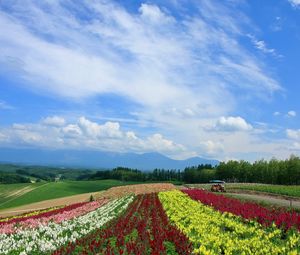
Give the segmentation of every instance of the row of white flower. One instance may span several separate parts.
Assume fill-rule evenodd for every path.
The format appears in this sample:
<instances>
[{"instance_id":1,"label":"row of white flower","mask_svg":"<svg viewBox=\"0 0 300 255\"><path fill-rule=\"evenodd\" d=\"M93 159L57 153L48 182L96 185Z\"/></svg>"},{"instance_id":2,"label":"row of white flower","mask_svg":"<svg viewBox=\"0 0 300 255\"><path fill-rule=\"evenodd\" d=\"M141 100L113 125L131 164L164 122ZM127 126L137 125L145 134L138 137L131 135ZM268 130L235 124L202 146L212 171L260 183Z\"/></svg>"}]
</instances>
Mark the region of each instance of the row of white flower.
<instances>
[{"instance_id":1,"label":"row of white flower","mask_svg":"<svg viewBox=\"0 0 300 255\"><path fill-rule=\"evenodd\" d=\"M40 225L37 229L20 230L13 234L0 234L0 254L19 254L23 255L30 254L38 254L47 253L55 250L68 242L74 242L79 238L89 233L94 230L99 228L125 210L129 204L133 201L134 197L132 195L114 200L101 207L96 210L74 219L65 221L59 224L51 222L47 225Z\"/></svg>"}]
</instances>

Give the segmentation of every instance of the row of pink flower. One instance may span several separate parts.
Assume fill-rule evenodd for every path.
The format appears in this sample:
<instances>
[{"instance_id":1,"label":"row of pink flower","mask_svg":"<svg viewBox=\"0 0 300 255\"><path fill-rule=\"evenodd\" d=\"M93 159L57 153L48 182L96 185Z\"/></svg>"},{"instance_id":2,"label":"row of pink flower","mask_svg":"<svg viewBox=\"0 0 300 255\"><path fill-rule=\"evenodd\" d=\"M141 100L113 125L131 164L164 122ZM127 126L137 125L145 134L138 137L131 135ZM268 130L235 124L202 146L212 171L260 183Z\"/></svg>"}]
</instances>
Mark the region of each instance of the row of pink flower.
<instances>
[{"instance_id":1,"label":"row of pink flower","mask_svg":"<svg viewBox=\"0 0 300 255\"><path fill-rule=\"evenodd\" d=\"M35 214L28 216L24 216L20 215L20 217L13 217L10 219L9 220L0 222L0 226L2 229L2 226L9 224L16 224L24 221L30 219L36 219L42 217L47 217L60 213L64 211L68 211L73 210L84 205L85 204L89 202L80 202L82 203L78 203L69 205L59 208L51 209L51 207L48 211L44 212L41 212L37 211L37 214Z\"/></svg>"},{"instance_id":2,"label":"row of pink flower","mask_svg":"<svg viewBox=\"0 0 300 255\"><path fill-rule=\"evenodd\" d=\"M49 222L60 223L63 221L70 220L74 218L78 217L87 213L93 211L106 203L109 200L103 199L102 200L85 203L82 203L81 206L74 206L74 208L70 210L62 210L59 212L55 214L45 216L30 218L20 222L16 223L9 223L2 226L1 226L0 230L0 234L11 234L16 232L17 230L31 228L36 228L40 226L41 225L47 225Z\"/></svg>"},{"instance_id":3,"label":"row of pink flower","mask_svg":"<svg viewBox=\"0 0 300 255\"><path fill-rule=\"evenodd\" d=\"M289 212L283 209L269 209L265 207L259 205L255 203L247 202L242 202L237 199L225 197L224 195L217 195L207 191L191 189L193 190L182 190L187 194L193 199L201 202L206 205L212 206L213 208L222 212L229 212L245 219L254 220L265 226L269 226L273 223L275 223L277 227L287 230L291 228L297 228L300 232L300 214L296 212Z\"/></svg>"}]
</instances>

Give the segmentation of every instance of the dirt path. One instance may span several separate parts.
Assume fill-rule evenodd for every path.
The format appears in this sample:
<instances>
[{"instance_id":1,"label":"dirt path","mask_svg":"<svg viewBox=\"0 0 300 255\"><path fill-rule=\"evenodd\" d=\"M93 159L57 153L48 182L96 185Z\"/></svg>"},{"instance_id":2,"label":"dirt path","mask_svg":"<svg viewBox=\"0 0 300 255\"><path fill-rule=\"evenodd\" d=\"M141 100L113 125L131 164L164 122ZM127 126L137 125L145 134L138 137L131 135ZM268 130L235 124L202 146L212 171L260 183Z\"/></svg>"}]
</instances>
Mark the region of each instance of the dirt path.
<instances>
[{"instance_id":1,"label":"dirt path","mask_svg":"<svg viewBox=\"0 0 300 255\"><path fill-rule=\"evenodd\" d=\"M65 205L81 202L89 201L90 195L94 196L100 192L95 192L93 193L87 193L71 196L56 199L46 200L39 202L26 205L13 208L3 209L5 210L0 210L0 217L7 217L20 214L31 211L43 209L56 206L60 206Z\"/></svg>"},{"instance_id":2,"label":"dirt path","mask_svg":"<svg viewBox=\"0 0 300 255\"><path fill-rule=\"evenodd\" d=\"M300 209L300 201L296 199L290 199L290 200L270 195L260 194L256 194L236 193L228 193L227 191L226 195L229 195L233 197L249 200L253 200L255 201L262 202L270 204L275 204L273 205L288 207L292 206L294 208Z\"/></svg>"}]
</instances>

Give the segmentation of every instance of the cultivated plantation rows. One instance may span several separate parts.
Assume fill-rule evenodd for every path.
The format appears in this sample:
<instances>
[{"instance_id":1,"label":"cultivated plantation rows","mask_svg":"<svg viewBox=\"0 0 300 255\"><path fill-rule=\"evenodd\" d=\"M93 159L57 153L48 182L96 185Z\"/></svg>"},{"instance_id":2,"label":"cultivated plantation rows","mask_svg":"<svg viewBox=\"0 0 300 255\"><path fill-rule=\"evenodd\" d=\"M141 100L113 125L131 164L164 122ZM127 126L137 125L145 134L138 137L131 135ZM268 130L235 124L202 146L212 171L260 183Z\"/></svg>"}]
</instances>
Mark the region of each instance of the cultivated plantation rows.
<instances>
[{"instance_id":1,"label":"cultivated plantation rows","mask_svg":"<svg viewBox=\"0 0 300 255\"><path fill-rule=\"evenodd\" d=\"M133 185L120 188L113 188L101 194L96 201L80 203L33 212L0 220L0 254L96 254L115 255L130 254L134 255L159 254L210 254L230 254L234 255L243 254L282 254L293 255L300 254L300 214L281 210L269 209L253 203L244 203L238 200L196 189L177 190L172 184L146 184L144 185Z\"/></svg>"},{"instance_id":2,"label":"cultivated plantation rows","mask_svg":"<svg viewBox=\"0 0 300 255\"><path fill-rule=\"evenodd\" d=\"M192 242L194 247L194 252L198 254L298 254L300 236L291 232L286 238L282 239L283 232L274 226L267 228L263 226L255 221L250 221L225 211L221 212L216 210L197 201L193 200L185 194L179 191L171 191L173 192L160 193L159 195L167 213L172 222L187 235ZM298 219L299 222L299 214Z\"/></svg>"}]
</instances>

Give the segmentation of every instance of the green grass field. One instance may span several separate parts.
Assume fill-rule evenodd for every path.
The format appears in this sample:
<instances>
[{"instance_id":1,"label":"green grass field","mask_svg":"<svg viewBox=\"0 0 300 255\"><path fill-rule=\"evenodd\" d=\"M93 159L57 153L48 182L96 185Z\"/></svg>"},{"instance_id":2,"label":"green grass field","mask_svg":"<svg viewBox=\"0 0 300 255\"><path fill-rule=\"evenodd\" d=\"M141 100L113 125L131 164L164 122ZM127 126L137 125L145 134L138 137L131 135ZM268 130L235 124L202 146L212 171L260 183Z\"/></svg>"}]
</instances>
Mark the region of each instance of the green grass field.
<instances>
[{"instance_id":1,"label":"green grass field","mask_svg":"<svg viewBox=\"0 0 300 255\"><path fill-rule=\"evenodd\" d=\"M3 203L4 208L11 200L12 200L19 196L21 196L22 190L29 188L36 188L41 185L43 184L41 183L36 183L32 184L28 183L24 183L20 184L0 184L0 209Z\"/></svg>"},{"instance_id":2,"label":"green grass field","mask_svg":"<svg viewBox=\"0 0 300 255\"><path fill-rule=\"evenodd\" d=\"M296 186L297 185L291 186L285 185L281 185L261 184L256 184L244 183L246 184L240 183L227 183L225 186L227 191L230 192L230 191L243 190L253 191L264 192L281 195L291 196L296 197L300 197L300 185ZM199 187L207 189L210 189L211 185L212 184L192 184L187 186L190 186Z\"/></svg>"},{"instance_id":3,"label":"green grass field","mask_svg":"<svg viewBox=\"0 0 300 255\"><path fill-rule=\"evenodd\" d=\"M228 189L233 190L247 190L263 192L271 193L276 194L289 196L300 197L300 186L295 186L297 185L292 186L282 185L277 185L259 184L255 185L249 184L240 185L236 184L238 185L233 185Z\"/></svg>"},{"instance_id":4,"label":"green grass field","mask_svg":"<svg viewBox=\"0 0 300 255\"><path fill-rule=\"evenodd\" d=\"M99 180L95 181L77 181L55 182L48 182L28 184L0 184L0 209L10 208L41 201L45 200L52 199L84 193L93 192L104 190L112 187L117 186L132 184L137 184L137 182L123 182L115 180ZM22 194L13 194L25 188L32 188L32 190L26 193Z\"/></svg>"}]
</instances>

